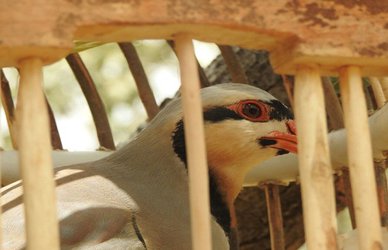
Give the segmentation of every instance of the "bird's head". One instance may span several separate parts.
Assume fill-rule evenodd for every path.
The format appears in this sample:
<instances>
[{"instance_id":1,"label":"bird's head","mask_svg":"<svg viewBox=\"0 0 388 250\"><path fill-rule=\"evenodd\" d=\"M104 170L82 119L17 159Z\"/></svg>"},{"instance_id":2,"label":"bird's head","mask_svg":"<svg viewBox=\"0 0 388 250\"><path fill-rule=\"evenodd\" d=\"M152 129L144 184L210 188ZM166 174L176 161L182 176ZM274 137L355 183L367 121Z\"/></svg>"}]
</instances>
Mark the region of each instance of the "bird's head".
<instances>
[{"instance_id":1,"label":"bird's head","mask_svg":"<svg viewBox=\"0 0 388 250\"><path fill-rule=\"evenodd\" d=\"M205 137L209 170L216 178L220 188L226 189L230 200L234 200L241 188L244 177L250 168L274 156L290 152L295 153L297 149L296 142L295 127L292 114L288 108L267 92L255 87L243 84L235 84L227 83L206 88L201 91L203 110L203 114L205 125ZM184 139L183 121L181 117L175 124L175 128L172 137L172 145L177 156L186 164L186 153Z\"/></svg>"}]
</instances>

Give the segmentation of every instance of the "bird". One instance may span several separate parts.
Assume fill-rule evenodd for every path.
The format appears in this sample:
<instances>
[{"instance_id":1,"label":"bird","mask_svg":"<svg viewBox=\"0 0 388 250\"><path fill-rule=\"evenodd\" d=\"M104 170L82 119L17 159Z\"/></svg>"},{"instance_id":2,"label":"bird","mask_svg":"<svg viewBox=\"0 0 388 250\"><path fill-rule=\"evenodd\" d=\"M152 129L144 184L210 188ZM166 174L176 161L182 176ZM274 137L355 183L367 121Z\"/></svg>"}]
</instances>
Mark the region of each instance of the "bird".
<instances>
[{"instance_id":1,"label":"bird","mask_svg":"<svg viewBox=\"0 0 388 250\"><path fill-rule=\"evenodd\" d=\"M148 125L127 144L108 156L99 160L58 168L55 172L56 193L61 249L191 249L191 235L188 190L188 169L186 155L183 115L180 97L176 97L168 103ZM272 157L288 153L297 153L296 129L292 113L287 107L266 91L249 85L236 83L224 83L201 89L209 182L212 244L214 249L230 249L231 229L237 225L236 219L232 212L234 200L242 188L245 175L249 169ZM3 249L22 249L26 247L21 180L2 188Z\"/></svg>"}]
</instances>

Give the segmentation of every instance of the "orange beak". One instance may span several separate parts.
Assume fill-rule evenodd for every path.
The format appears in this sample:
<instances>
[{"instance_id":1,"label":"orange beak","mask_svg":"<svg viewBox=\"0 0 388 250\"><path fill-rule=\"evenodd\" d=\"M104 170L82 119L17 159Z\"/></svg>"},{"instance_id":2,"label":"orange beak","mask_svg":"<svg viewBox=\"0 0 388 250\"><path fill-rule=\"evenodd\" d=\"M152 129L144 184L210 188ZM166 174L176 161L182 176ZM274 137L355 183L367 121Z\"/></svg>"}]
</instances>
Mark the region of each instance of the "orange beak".
<instances>
[{"instance_id":1,"label":"orange beak","mask_svg":"<svg viewBox=\"0 0 388 250\"><path fill-rule=\"evenodd\" d=\"M293 153L297 153L297 145L296 128L295 124L293 120L290 120L286 122L286 124L289 132L287 133L277 131L273 131L271 132L266 136L260 138L259 141L261 145L268 147Z\"/></svg>"}]
</instances>

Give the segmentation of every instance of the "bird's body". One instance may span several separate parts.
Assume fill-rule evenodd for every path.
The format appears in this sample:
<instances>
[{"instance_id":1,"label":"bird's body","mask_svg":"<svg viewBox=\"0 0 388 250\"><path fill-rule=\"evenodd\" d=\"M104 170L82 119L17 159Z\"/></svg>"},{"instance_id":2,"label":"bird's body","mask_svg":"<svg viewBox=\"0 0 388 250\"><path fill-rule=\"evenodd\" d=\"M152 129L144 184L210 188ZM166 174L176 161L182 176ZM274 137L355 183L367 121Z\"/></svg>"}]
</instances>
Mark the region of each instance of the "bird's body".
<instances>
[{"instance_id":1,"label":"bird's body","mask_svg":"<svg viewBox=\"0 0 388 250\"><path fill-rule=\"evenodd\" d=\"M130 143L106 158L93 162L61 168L56 173L58 214L60 221L61 244L63 249L145 249L191 249L191 241L187 170L181 107L179 99L173 101L163 109L153 121ZM229 212L234 200L241 188L245 174L250 168L264 160L286 151L295 151L295 143L290 112L272 96L257 88L236 84L224 84L204 89L202 93L209 172L212 220L213 249L229 249L229 229L236 224ZM4 234L3 249L20 249L25 246L22 195L21 183L17 182L2 189ZM294 138L287 138L290 134Z\"/></svg>"}]
</instances>

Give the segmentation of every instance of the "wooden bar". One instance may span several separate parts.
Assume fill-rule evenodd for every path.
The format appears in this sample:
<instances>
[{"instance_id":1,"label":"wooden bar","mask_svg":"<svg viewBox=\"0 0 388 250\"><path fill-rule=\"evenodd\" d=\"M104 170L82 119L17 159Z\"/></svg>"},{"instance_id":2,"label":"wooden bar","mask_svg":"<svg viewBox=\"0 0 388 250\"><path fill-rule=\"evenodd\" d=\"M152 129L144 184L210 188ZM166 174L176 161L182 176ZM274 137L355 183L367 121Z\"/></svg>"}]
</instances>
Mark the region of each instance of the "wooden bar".
<instances>
[{"instance_id":1,"label":"wooden bar","mask_svg":"<svg viewBox=\"0 0 388 250\"><path fill-rule=\"evenodd\" d=\"M325 103L326 111L328 119L329 130L338 130L344 128L344 124L343 113L342 108L332 83L330 77L322 77L322 82L325 98ZM349 172L345 167L342 171L343 174L339 176L340 180L337 185L334 186L339 189L346 194L345 200L347 207L348 207L352 225L352 228L356 228L355 214L354 209L353 197L351 191L351 186Z\"/></svg>"},{"instance_id":2,"label":"wooden bar","mask_svg":"<svg viewBox=\"0 0 388 250\"><path fill-rule=\"evenodd\" d=\"M345 126L347 130L348 156L349 160L349 166L356 216L358 232L359 249L381 249L381 231L377 198L375 177L374 172L370 137L367 119L367 114L365 98L362 86L362 81L359 67L353 66L348 66L340 69L340 82L343 108L344 110Z\"/></svg>"},{"instance_id":3,"label":"wooden bar","mask_svg":"<svg viewBox=\"0 0 388 250\"><path fill-rule=\"evenodd\" d=\"M186 146L188 153L187 158L189 174L189 184L191 216L192 240L192 246L194 250L211 250L210 210L208 172L205 147L203 117L201 101L199 90L200 90L200 85L196 60L194 54L194 50L191 38L184 35L180 35L175 38L176 51L179 61L180 66L182 103L183 107L184 116L185 136Z\"/></svg>"},{"instance_id":4,"label":"wooden bar","mask_svg":"<svg viewBox=\"0 0 388 250\"><path fill-rule=\"evenodd\" d=\"M204 70L199 63L197 59L196 58L196 62L197 64L199 77L201 85L201 88L207 87L211 85L208 79ZM175 42L171 40L167 40L168 45L172 48L173 52L176 53L175 44Z\"/></svg>"},{"instance_id":5,"label":"wooden bar","mask_svg":"<svg viewBox=\"0 0 388 250\"><path fill-rule=\"evenodd\" d=\"M297 126L299 169L301 185L305 227L306 243L309 250L319 250L323 249L330 250L336 249L336 208L335 203L333 175L330 160L327 135L326 115L321 80L318 69L305 66L298 69L295 79L295 86L294 99L296 122Z\"/></svg>"},{"instance_id":6,"label":"wooden bar","mask_svg":"<svg viewBox=\"0 0 388 250\"><path fill-rule=\"evenodd\" d=\"M15 149L19 148L17 146L15 129L14 124L15 117L14 110L14 103L12 97L11 89L10 88L9 83L3 71L4 70L0 70L1 90L1 101L5 114L8 126L10 136L13 148Z\"/></svg>"},{"instance_id":7,"label":"wooden bar","mask_svg":"<svg viewBox=\"0 0 388 250\"><path fill-rule=\"evenodd\" d=\"M223 45L218 45L229 72L231 74L231 78L233 82L238 83L249 83L249 80L246 74L244 69L239 61L239 60L232 47L231 46Z\"/></svg>"},{"instance_id":8,"label":"wooden bar","mask_svg":"<svg viewBox=\"0 0 388 250\"><path fill-rule=\"evenodd\" d=\"M159 111L159 108L157 104L145 72L135 48L132 43L120 43L118 44L124 55L127 61L128 65L136 84L138 92L139 97L141 100L144 106L149 119L152 120L156 115Z\"/></svg>"},{"instance_id":9,"label":"wooden bar","mask_svg":"<svg viewBox=\"0 0 388 250\"><path fill-rule=\"evenodd\" d=\"M378 202L379 206L381 225L384 227L388 226L388 192L386 172L386 160L375 160L374 163L375 171L375 175L377 187ZM376 101L377 107L379 109L385 104L386 98L383 90L382 83L377 77L370 77L369 79L372 87L374 96Z\"/></svg>"},{"instance_id":10,"label":"wooden bar","mask_svg":"<svg viewBox=\"0 0 388 250\"><path fill-rule=\"evenodd\" d=\"M379 78L384 94L386 99L388 99L388 77L381 77L383 78Z\"/></svg>"},{"instance_id":11,"label":"wooden bar","mask_svg":"<svg viewBox=\"0 0 388 250\"><path fill-rule=\"evenodd\" d=\"M364 85L363 88L363 90L365 94L366 103L368 112L368 114L376 109L377 109L377 104L375 98L374 94L373 96L373 91L371 86L369 85Z\"/></svg>"},{"instance_id":12,"label":"wooden bar","mask_svg":"<svg viewBox=\"0 0 388 250\"><path fill-rule=\"evenodd\" d=\"M342 128L344 127L344 123L343 114L342 108L331 81L329 77L322 77L322 83L325 96L325 104L326 110L329 120L328 119L329 124L329 128L333 130L337 130Z\"/></svg>"},{"instance_id":13,"label":"wooden bar","mask_svg":"<svg viewBox=\"0 0 388 250\"><path fill-rule=\"evenodd\" d=\"M350 177L349 173L349 169L345 168L342 171L341 181L342 181L346 197L345 196L346 202L346 204L348 208L351 222L353 230L354 229L358 226L357 225L355 213L354 203L351 185Z\"/></svg>"},{"instance_id":14,"label":"wooden bar","mask_svg":"<svg viewBox=\"0 0 388 250\"><path fill-rule=\"evenodd\" d=\"M87 101L96 127L97 135L100 145L105 148L113 150L115 149L113 138L110 126L104 105L98 93L94 83L86 67L83 63L81 58L78 53L67 55L66 59L76 78L80 86Z\"/></svg>"},{"instance_id":15,"label":"wooden bar","mask_svg":"<svg viewBox=\"0 0 388 250\"><path fill-rule=\"evenodd\" d=\"M371 85L376 103L378 108L382 107L386 101L386 98L379 80L377 77L369 77L369 81Z\"/></svg>"},{"instance_id":16,"label":"wooden bar","mask_svg":"<svg viewBox=\"0 0 388 250\"><path fill-rule=\"evenodd\" d=\"M377 191L379 207L381 224L384 227L388 226L388 190L387 186L386 167L386 160L381 160L383 161L375 161L374 163L376 179L377 187Z\"/></svg>"},{"instance_id":17,"label":"wooden bar","mask_svg":"<svg viewBox=\"0 0 388 250\"><path fill-rule=\"evenodd\" d=\"M51 143L53 150L62 150L63 148L63 147L60 136L55 118L55 116L51 107L46 97L46 103L49 117L50 125Z\"/></svg>"},{"instance_id":18,"label":"wooden bar","mask_svg":"<svg viewBox=\"0 0 388 250\"><path fill-rule=\"evenodd\" d=\"M20 62L20 83L18 95L18 102L16 108L16 122L18 137L20 164L24 193L23 197L25 208L26 231L27 243L26 248L30 250L54 249L59 249L59 234L55 198L53 174L53 170L51 158L51 150L49 130L49 121L46 104L42 88L43 75L42 72L42 61L37 58L29 58Z\"/></svg>"},{"instance_id":19,"label":"wooden bar","mask_svg":"<svg viewBox=\"0 0 388 250\"><path fill-rule=\"evenodd\" d=\"M266 184L264 187L267 209L270 230L271 246L271 250L284 250L285 248L284 234L283 225L283 220L282 216L281 203L279 193L279 186L274 184Z\"/></svg>"}]
</instances>

